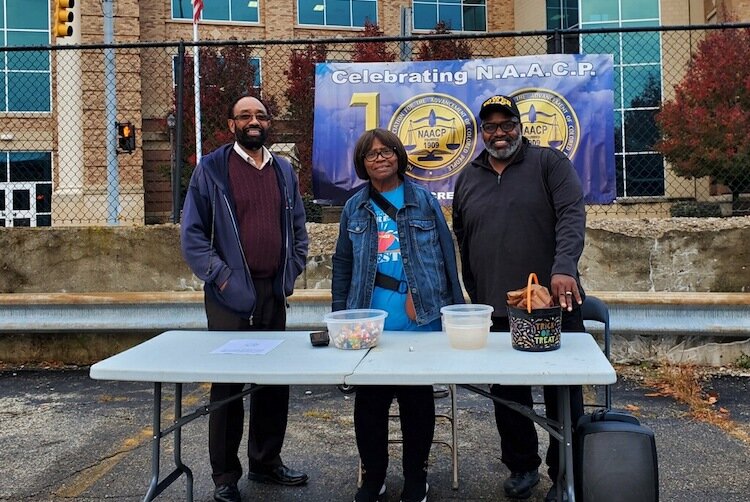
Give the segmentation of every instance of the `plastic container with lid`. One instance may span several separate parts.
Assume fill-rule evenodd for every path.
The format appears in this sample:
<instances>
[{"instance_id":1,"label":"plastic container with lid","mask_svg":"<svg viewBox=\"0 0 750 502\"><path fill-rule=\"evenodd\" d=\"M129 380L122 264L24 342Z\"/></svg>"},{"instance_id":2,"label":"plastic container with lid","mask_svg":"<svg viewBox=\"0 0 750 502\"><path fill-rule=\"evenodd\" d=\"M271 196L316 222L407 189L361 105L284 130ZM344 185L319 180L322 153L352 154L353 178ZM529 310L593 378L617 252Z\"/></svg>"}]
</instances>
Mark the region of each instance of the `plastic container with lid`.
<instances>
[{"instance_id":1,"label":"plastic container with lid","mask_svg":"<svg viewBox=\"0 0 750 502\"><path fill-rule=\"evenodd\" d=\"M384 321L388 314L386 311L377 309L350 309L327 313L323 319L327 325L329 336L336 348L343 349L366 349L376 346L384 326Z\"/></svg>"},{"instance_id":2,"label":"plastic container with lid","mask_svg":"<svg viewBox=\"0 0 750 502\"><path fill-rule=\"evenodd\" d=\"M491 305L475 304L458 304L441 307L443 329L448 336L451 347L459 349L479 349L485 347L491 324L491 315L494 309Z\"/></svg>"}]
</instances>

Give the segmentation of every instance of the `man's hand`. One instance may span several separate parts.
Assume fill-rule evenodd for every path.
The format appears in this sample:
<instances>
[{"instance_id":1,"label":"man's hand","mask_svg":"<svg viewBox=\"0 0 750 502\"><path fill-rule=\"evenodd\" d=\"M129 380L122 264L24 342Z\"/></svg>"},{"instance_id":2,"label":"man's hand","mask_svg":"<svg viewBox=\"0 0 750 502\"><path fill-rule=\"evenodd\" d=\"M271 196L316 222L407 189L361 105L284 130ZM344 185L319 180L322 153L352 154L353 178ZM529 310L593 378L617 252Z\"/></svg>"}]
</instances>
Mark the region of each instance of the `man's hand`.
<instances>
[{"instance_id":1,"label":"man's hand","mask_svg":"<svg viewBox=\"0 0 750 502\"><path fill-rule=\"evenodd\" d=\"M573 306L573 301L576 301L579 306L582 302L581 296L575 278L571 276L563 274L553 274L551 278L551 293L554 301L560 305L564 309L572 312Z\"/></svg>"}]
</instances>

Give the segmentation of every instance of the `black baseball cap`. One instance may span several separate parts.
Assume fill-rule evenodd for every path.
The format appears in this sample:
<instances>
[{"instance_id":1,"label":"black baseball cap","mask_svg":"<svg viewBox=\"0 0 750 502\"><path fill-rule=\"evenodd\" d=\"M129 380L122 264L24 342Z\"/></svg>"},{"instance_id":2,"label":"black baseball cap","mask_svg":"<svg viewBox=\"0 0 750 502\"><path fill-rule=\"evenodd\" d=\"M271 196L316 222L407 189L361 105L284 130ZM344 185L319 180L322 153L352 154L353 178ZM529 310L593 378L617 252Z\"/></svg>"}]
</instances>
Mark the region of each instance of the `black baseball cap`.
<instances>
[{"instance_id":1,"label":"black baseball cap","mask_svg":"<svg viewBox=\"0 0 750 502\"><path fill-rule=\"evenodd\" d=\"M496 95L489 98L482 103L479 113L479 118L484 121L490 113L497 111L501 111L509 114L519 119L520 121L520 113L512 97L501 95Z\"/></svg>"}]
</instances>

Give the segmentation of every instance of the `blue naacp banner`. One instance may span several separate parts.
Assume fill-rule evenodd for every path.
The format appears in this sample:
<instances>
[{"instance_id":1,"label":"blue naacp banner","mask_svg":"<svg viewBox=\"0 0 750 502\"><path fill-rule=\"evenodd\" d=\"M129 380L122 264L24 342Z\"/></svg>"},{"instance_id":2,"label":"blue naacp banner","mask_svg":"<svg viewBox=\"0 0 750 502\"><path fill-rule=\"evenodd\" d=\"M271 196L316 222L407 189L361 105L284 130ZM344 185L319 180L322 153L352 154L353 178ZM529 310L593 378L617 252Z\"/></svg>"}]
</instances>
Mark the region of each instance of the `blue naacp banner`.
<instances>
[{"instance_id":1,"label":"blue naacp banner","mask_svg":"<svg viewBox=\"0 0 750 502\"><path fill-rule=\"evenodd\" d=\"M316 65L316 80L313 155L313 189L316 200L342 205L364 182L356 177L352 156L356 140L364 131L377 127L388 129L399 136L409 155L408 176L427 187L445 206L451 203L455 178L484 148L477 115L482 102L493 94L513 95L520 110L524 136L533 143L561 150L571 159L581 179L587 203L610 204L616 197L613 112L613 60L611 55L572 55L556 54L475 60L384 63L324 63Z\"/></svg>"}]
</instances>

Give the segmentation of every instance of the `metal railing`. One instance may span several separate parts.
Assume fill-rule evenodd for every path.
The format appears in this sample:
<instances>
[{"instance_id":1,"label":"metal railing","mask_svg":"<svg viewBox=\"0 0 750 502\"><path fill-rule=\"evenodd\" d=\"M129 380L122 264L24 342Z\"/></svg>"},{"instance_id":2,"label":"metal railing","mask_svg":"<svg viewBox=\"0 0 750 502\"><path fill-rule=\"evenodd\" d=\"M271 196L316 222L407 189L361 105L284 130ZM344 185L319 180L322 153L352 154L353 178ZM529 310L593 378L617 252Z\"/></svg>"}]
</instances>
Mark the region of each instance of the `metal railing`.
<instances>
[{"instance_id":1,"label":"metal railing","mask_svg":"<svg viewBox=\"0 0 750 502\"><path fill-rule=\"evenodd\" d=\"M0 333L131 332L157 332L173 329L206 329L206 321L202 292L186 292L104 293L0 294ZM750 293L646 292L628 292L596 291L588 293L605 301L609 307L611 331L618 335L675 335L679 336L702 335L724 337L750 337ZM330 290L297 290L289 299L288 328L296 330L324 328L323 316L330 311ZM602 328L596 323L591 323L592 332L598 332Z\"/></svg>"}]
</instances>

